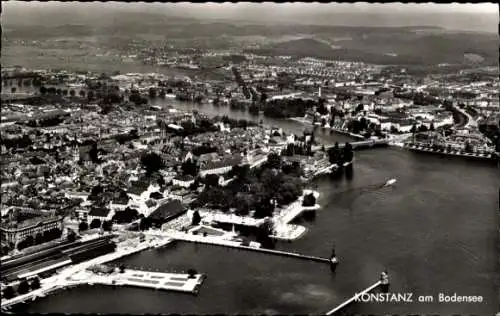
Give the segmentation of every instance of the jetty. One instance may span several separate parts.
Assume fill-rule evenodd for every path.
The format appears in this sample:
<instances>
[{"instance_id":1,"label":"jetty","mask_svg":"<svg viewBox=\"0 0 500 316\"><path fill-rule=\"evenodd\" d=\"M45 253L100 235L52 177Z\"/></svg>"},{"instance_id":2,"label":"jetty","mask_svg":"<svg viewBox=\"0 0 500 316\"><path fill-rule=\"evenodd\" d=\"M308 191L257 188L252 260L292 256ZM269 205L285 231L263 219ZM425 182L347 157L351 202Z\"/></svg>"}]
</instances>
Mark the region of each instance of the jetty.
<instances>
[{"instance_id":1,"label":"jetty","mask_svg":"<svg viewBox=\"0 0 500 316\"><path fill-rule=\"evenodd\" d=\"M367 288L360 292L355 294L354 296L350 298L331 310L325 313L325 315L333 315L338 312L339 312L344 308L356 301L362 296L371 292L377 288L380 287L383 292L387 292L389 288L389 275L386 269L381 273L379 281L376 282Z\"/></svg>"},{"instance_id":2,"label":"jetty","mask_svg":"<svg viewBox=\"0 0 500 316\"><path fill-rule=\"evenodd\" d=\"M325 315L334 315L334 313L341 311L341 310L355 301L358 297L368 293L372 291L378 287L382 284L382 281L378 281L365 289L361 292L356 294L352 297L347 300L331 310L325 313Z\"/></svg>"},{"instance_id":3,"label":"jetty","mask_svg":"<svg viewBox=\"0 0 500 316\"><path fill-rule=\"evenodd\" d=\"M171 231L169 233L169 237L180 241L195 242L193 243L208 244L218 246L223 246L230 247L242 250L258 252L289 257L305 260L327 263L331 264L331 259L294 253L257 247L243 246L241 242L226 240L222 240L217 237L195 235Z\"/></svg>"}]
</instances>

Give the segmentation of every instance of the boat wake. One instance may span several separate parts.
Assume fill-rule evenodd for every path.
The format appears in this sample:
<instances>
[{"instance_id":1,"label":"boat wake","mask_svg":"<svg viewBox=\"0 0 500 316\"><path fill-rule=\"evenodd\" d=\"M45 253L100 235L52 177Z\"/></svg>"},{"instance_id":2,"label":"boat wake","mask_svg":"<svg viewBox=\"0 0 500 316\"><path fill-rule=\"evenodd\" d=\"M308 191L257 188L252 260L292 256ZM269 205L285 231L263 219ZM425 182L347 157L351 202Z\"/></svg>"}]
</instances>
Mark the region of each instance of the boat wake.
<instances>
[{"instance_id":1,"label":"boat wake","mask_svg":"<svg viewBox=\"0 0 500 316\"><path fill-rule=\"evenodd\" d=\"M337 206L351 210L352 210L352 204L361 196L365 194L374 193L380 191L386 190L389 188L395 189L394 184L396 181L396 179L391 179L382 183L368 185L357 188L353 188L334 194L332 198L332 202Z\"/></svg>"}]
</instances>

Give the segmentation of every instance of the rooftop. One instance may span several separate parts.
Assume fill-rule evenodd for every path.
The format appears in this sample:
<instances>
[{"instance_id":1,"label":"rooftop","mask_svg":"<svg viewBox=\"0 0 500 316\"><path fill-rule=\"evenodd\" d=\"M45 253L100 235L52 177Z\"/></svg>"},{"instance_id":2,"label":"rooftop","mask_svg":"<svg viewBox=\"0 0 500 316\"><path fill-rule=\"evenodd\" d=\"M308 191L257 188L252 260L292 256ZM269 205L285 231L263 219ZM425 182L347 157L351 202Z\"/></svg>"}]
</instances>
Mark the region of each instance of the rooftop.
<instances>
[{"instance_id":1,"label":"rooftop","mask_svg":"<svg viewBox=\"0 0 500 316\"><path fill-rule=\"evenodd\" d=\"M92 208L88 215L90 216L99 217L107 217L110 211L109 209L105 208Z\"/></svg>"},{"instance_id":2,"label":"rooftop","mask_svg":"<svg viewBox=\"0 0 500 316\"><path fill-rule=\"evenodd\" d=\"M168 220L184 212L185 210L183 206L179 200L173 200L161 205L148 216L153 220Z\"/></svg>"}]
</instances>

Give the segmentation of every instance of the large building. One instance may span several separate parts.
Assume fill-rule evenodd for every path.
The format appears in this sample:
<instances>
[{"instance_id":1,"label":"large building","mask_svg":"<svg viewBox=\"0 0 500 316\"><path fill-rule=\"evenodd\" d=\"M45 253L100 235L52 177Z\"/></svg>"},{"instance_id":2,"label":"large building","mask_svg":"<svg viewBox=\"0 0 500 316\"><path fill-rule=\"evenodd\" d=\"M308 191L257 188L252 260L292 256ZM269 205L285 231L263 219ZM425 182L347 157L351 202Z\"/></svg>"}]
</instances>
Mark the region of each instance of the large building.
<instances>
[{"instance_id":1,"label":"large building","mask_svg":"<svg viewBox=\"0 0 500 316\"><path fill-rule=\"evenodd\" d=\"M2 242L11 243L15 245L19 242L26 239L29 235L35 238L37 234L42 234L53 229L63 230L63 219L61 216L57 216L52 212L46 212L28 209L15 209L8 213L8 219L0 225L0 230Z\"/></svg>"}]
</instances>

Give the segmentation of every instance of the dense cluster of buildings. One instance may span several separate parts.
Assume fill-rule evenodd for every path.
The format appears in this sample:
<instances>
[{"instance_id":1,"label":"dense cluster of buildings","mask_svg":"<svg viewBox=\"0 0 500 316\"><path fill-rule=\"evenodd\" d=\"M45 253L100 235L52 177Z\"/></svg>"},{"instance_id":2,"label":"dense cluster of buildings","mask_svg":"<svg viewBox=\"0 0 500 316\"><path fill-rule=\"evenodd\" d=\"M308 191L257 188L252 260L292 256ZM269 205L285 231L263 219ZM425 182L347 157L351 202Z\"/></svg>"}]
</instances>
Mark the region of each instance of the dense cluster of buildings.
<instances>
[{"instance_id":1,"label":"dense cluster of buildings","mask_svg":"<svg viewBox=\"0 0 500 316\"><path fill-rule=\"evenodd\" d=\"M166 63L198 65L200 60L219 60L230 76L220 81L158 74L116 74L72 73L65 71L27 70L20 67L3 68L2 73L2 211L6 240L18 242L26 226L10 227L7 213L15 207L54 212L55 216L66 216L83 221L111 221L116 213L131 207L147 217L166 203L177 201L186 204L196 199L199 189L194 188L196 177L219 174L221 185L230 181L226 176L233 166L242 164L259 165L270 152L279 152L288 143L298 141L291 135L258 126L241 127L205 117L198 113L183 113L171 107L148 105L148 99L161 98L227 104L246 102L242 107L259 106L269 101L300 98L324 101L321 109L316 106L307 110L304 120L322 127L345 131L365 137L382 137L420 132L440 135L439 142L444 146L491 150L495 144L479 132L478 124L497 126L500 109L498 101L499 78L466 83L448 77L428 76L422 80L413 80L403 71L389 73L380 67L361 63L328 61L311 58L296 59L258 56L227 51L219 52L187 51ZM147 183L141 159L147 152L160 156L165 166L159 174L158 185ZM96 206L93 190L96 186L113 187ZM189 160L197 161L196 174L186 174L181 165ZM208 122L211 127L202 132L186 132ZM40 219L36 227L49 227L50 220ZM464 121L456 127L458 116Z\"/></svg>"}]
</instances>

